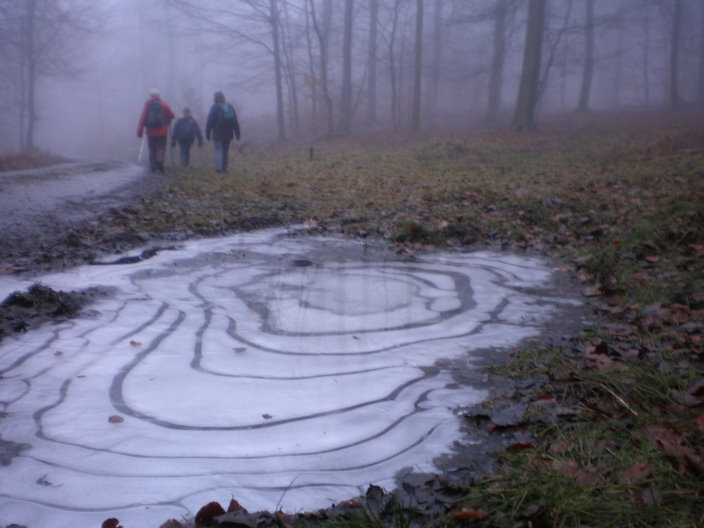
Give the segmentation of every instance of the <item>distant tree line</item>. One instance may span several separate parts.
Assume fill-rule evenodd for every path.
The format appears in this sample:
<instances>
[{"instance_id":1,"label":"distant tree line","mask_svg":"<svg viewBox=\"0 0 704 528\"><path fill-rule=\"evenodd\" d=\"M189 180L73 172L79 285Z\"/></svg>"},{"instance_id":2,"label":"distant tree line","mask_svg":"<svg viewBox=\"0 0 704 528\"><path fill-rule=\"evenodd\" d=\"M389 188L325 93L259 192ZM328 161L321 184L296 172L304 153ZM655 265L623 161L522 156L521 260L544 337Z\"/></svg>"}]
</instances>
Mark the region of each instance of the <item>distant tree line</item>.
<instances>
[{"instance_id":1,"label":"distant tree line","mask_svg":"<svg viewBox=\"0 0 704 528\"><path fill-rule=\"evenodd\" d=\"M170 46L163 59L168 63L168 85L174 85L179 68L196 68L181 61L175 47L201 50L197 57L229 73L229 87L273 93L271 108L278 139L345 135L374 128L416 131L424 128L481 123L529 131L537 126L539 116L551 112L588 112L593 109L635 107L704 108L704 2L698 0L420 0L156 0L139 9L158 9L158 28ZM0 13L0 110L11 117L0 134L15 134L23 148L33 148L35 127L41 115L36 106L36 89L51 76L78 74L77 38L92 30L84 9L88 0L1 0Z\"/></svg>"},{"instance_id":2,"label":"distant tree line","mask_svg":"<svg viewBox=\"0 0 704 528\"><path fill-rule=\"evenodd\" d=\"M74 76L80 73L80 57L84 54L85 38L94 32L97 25L96 20L92 18L93 11L86 0L0 0L0 110L4 117L0 130L0 138L8 139L14 131L17 143L23 151L32 150L35 146L35 130L41 115L37 102L38 89L48 78Z\"/></svg>"},{"instance_id":3,"label":"distant tree line","mask_svg":"<svg viewBox=\"0 0 704 528\"><path fill-rule=\"evenodd\" d=\"M699 0L532 0L271 0L209 1L207 9L197 0L165 0L199 24L201 29L219 34L228 51L221 60L255 71L261 80L261 55L243 52L253 44L266 52L275 91L276 126L279 139L304 135L341 135L363 127L384 126L414 130L427 126L481 116L485 123L510 122L517 131L534 129L541 110L589 112L592 107L668 106L675 110L685 105L704 106L704 3Z\"/></svg>"}]
</instances>

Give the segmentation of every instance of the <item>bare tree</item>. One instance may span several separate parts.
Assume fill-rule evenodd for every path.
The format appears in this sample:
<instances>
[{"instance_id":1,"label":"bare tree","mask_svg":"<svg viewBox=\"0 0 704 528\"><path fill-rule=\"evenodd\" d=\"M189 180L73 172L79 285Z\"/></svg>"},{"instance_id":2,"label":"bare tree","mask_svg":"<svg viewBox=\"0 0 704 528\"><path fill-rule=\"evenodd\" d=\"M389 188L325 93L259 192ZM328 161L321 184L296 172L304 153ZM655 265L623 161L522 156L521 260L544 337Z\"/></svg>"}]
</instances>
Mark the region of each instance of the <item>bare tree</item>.
<instances>
[{"instance_id":1,"label":"bare tree","mask_svg":"<svg viewBox=\"0 0 704 528\"><path fill-rule=\"evenodd\" d=\"M589 102L593 78L594 68L594 0L586 0L585 9L585 47L582 80L578 104L577 108L578 112L585 112L589 110Z\"/></svg>"},{"instance_id":2,"label":"bare tree","mask_svg":"<svg viewBox=\"0 0 704 528\"><path fill-rule=\"evenodd\" d=\"M534 129L536 124L536 111L539 99L539 88L544 27L545 22L546 0L530 0L528 8L528 15L521 80L519 90L518 98L513 121L513 128L518 131Z\"/></svg>"},{"instance_id":3,"label":"bare tree","mask_svg":"<svg viewBox=\"0 0 704 528\"><path fill-rule=\"evenodd\" d=\"M428 98L428 113L431 119L434 119L437 113L438 99L440 91L442 53L444 41L443 34L443 22L442 13L444 5L443 0L435 0L433 16L432 45L432 60L430 66L430 82Z\"/></svg>"},{"instance_id":4,"label":"bare tree","mask_svg":"<svg viewBox=\"0 0 704 528\"><path fill-rule=\"evenodd\" d=\"M493 46L493 53L488 92L488 100L486 118L487 122L492 123L496 121L500 106L503 81L503 72L506 53L506 26L508 10L508 0L496 0L494 15Z\"/></svg>"},{"instance_id":5,"label":"bare tree","mask_svg":"<svg viewBox=\"0 0 704 528\"><path fill-rule=\"evenodd\" d=\"M376 124L378 120L377 111L377 56L378 34L379 0L370 0L369 19L368 63L369 67L367 90L367 113L366 124L369 126Z\"/></svg>"},{"instance_id":6,"label":"bare tree","mask_svg":"<svg viewBox=\"0 0 704 528\"><path fill-rule=\"evenodd\" d=\"M352 42L353 14L354 0L345 0L343 40L343 54L342 77L341 95L340 104L340 115L337 129L339 134L349 134L351 131L353 107L352 106Z\"/></svg>"},{"instance_id":7,"label":"bare tree","mask_svg":"<svg viewBox=\"0 0 704 528\"><path fill-rule=\"evenodd\" d=\"M330 93L329 78L329 62L330 38L332 15L332 0L323 0L323 7L320 20L317 15L315 0L310 0L310 12L314 31L318 42L319 52L319 83L322 89L326 112L327 133L331 135L334 131L334 109L332 97Z\"/></svg>"},{"instance_id":8,"label":"bare tree","mask_svg":"<svg viewBox=\"0 0 704 528\"><path fill-rule=\"evenodd\" d=\"M697 103L700 108L704 108L704 30L700 30L699 52L698 61L697 95ZM704 29L704 8L702 8L700 14L701 19L700 20L699 27Z\"/></svg>"},{"instance_id":9,"label":"bare tree","mask_svg":"<svg viewBox=\"0 0 704 528\"><path fill-rule=\"evenodd\" d=\"M676 109L680 106L679 85L679 57L681 38L682 22L683 0L674 0L674 7L671 38L670 59L669 91L670 107Z\"/></svg>"},{"instance_id":10,"label":"bare tree","mask_svg":"<svg viewBox=\"0 0 704 528\"><path fill-rule=\"evenodd\" d=\"M6 78L13 81L4 83L5 88L10 91L17 108L17 124L20 148L25 151L34 149L36 125L39 118L37 94L40 83L46 78L73 76L79 73L79 40L92 34L96 26L94 17L95 9L81 1L58 2L50 0L3 0L0 4L0 47L7 62L4 66Z\"/></svg>"},{"instance_id":11,"label":"bare tree","mask_svg":"<svg viewBox=\"0 0 704 528\"><path fill-rule=\"evenodd\" d=\"M413 90L412 103L411 126L412 130L416 132L420 130L421 122L421 91L422 69L423 30L423 0L416 0L416 13L415 36L414 59L414 67Z\"/></svg>"}]
</instances>

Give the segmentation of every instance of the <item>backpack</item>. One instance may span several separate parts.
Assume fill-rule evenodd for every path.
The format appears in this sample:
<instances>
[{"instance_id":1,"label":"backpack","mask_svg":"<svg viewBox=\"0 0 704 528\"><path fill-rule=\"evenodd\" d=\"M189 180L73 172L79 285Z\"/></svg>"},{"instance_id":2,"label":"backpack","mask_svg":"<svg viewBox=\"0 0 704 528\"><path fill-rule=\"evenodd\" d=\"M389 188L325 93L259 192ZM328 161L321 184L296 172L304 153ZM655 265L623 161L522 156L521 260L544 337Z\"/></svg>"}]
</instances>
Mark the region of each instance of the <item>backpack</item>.
<instances>
[{"instance_id":1,"label":"backpack","mask_svg":"<svg viewBox=\"0 0 704 528\"><path fill-rule=\"evenodd\" d=\"M192 116L187 118L181 118L183 119L179 127L178 136L179 134L179 139L186 141L192 141L196 136L196 124Z\"/></svg>"},{"instance_id":2,"label":"backpack","mask_svg":"<svg viewBox=\"0 0 704 528\"><path fill-rule=\"evenodd\" d=\"M219 118L218 122L220 127L228 129L234 129L235 125L235 115L234 108L228 102L220 103L220 107Z\"/></svg>"},{"instance_id":3,"label":"backpack","mask_svg":"<svg viewBox=\"0 0 704 528\"><path fill-rule=\"evenodd\" d=\"M147 111L145 121L145 126L151 128L160 127L166 124L166 119L164 113L163 108L159 100L154 100L148 101L147 107Z\"/></svg>"}]
</instances>

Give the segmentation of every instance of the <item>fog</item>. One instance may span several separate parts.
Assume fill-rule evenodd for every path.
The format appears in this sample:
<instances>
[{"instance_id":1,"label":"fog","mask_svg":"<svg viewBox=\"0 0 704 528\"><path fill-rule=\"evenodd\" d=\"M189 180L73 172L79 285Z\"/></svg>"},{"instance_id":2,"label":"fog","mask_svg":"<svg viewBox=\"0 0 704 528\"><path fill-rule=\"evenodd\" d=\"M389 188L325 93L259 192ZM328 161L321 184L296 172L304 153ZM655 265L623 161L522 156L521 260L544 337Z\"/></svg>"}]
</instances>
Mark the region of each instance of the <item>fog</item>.
<instances>
[{"instance_id":1,"label":"fog","mask_svg":"<svg viewBox=\"0 0 704 528\"><path fill-rule=\"evenodd\" d=\"M552 115L635 109L700 110L704 105L704 3L698 0L310 0L99 0L3 0L0 4L0 111L0 152L37 149L74 157L111 157L135 160L140 143L136 136L137 120L150 89L155 87L178 116L187 105L202 127L215 91L220 89L237 109L245 140L258 143L307 140L381 130L416 132L488 126L530 130Z\"/></svg>"}]
</instances>

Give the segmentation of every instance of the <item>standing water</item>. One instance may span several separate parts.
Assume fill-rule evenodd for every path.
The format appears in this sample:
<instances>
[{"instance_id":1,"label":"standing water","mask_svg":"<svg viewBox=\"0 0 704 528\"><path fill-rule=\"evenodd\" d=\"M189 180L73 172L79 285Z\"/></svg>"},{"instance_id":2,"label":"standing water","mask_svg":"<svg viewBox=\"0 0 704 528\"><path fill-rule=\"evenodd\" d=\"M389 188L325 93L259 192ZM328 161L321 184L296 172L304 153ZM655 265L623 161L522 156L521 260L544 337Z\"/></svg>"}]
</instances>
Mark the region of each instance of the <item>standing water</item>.
<instances>
[{"instance_id":1,"label":"standing water","mask_svg":"<svg viewBox=\"0 0 704 528\"><path fill-rule=\"evenodd\" d=\"M488 253L434 253L410 260L354 242L265 231L226 238L197 241L134 264L87 266L41 278L42 284L65 291L94 286L111 288L113 293L72 320L0 342L0 453L7 464L0 467L0 523L14 523L34 528L97 526L107 517L119 517L124 526L157 526L167 519L192 515L207 502L236 500L249 510L310 511L358 495L371 483L390 490L400 469L434 472L433 459L449 452L462 435L454 408L479 402L487 396L481 389L454 384L450 367L436 367L438 360L449 359L480 368L479 350L512 346L540 333L544 324L572 302L547 293L552 271L539 259ZM29 286L12 277L0 278L0 295Z\"/></svg>"}]
</instances>

